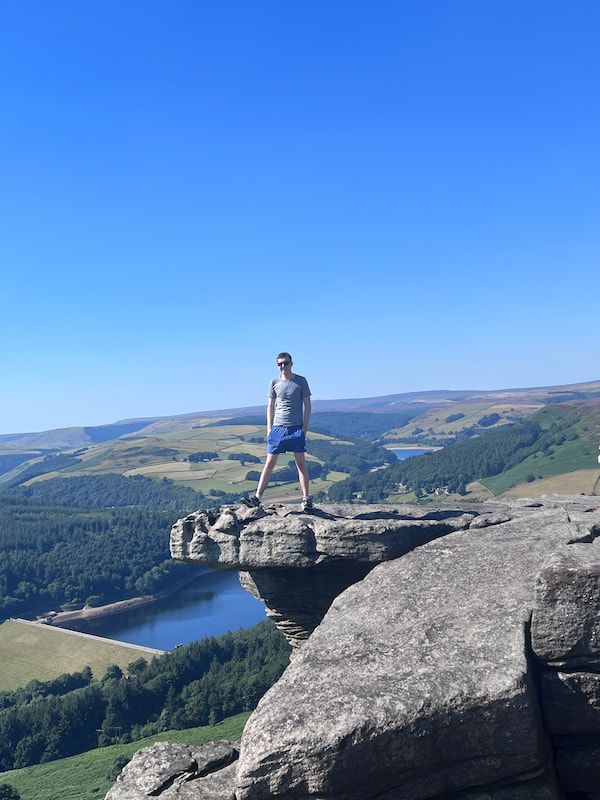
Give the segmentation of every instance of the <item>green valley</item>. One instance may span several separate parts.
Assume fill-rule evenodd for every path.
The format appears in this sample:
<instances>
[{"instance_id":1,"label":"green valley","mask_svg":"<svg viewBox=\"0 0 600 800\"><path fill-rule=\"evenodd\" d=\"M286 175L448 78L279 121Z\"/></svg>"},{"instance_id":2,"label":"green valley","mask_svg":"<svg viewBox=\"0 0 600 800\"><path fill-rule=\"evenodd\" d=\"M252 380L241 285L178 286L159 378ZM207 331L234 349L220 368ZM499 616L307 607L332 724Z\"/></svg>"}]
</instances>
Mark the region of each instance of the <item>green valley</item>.
<instances>
[{"instance_id":1,"label":"green valley","mask_svg":"<svg viewBox=\"0 0 600 800\"><path fill-rule=\"evenodd\" d=\"M250 408L235 412L214 412L120 423L104 426L0 438L0 493L72 505L111 507L130 506L176 513L233 502L253 490L265 457L265 418L263 409ZM555 407L582 407L592 413L600 394L600 382L566 386L484 392L427 392L357 400L315 401L307 445L313 495L318 500L357 499L360 492L373 490L362 498L416 500L415 494L375 490L375 480L367 476L370 471L394 460L375 450L409 445L450 449L541 415L542 422ZM527 463L484 472L456 469L434 488L450 487L450 494L480 480L479 490L500 494L516 485L582 469L594 469L588 450L597 446L593 432L578 443L554 445L554 451L527 454ZM298 485L294 469L286 469L292 456L281 456L277 475L266 492L266 500L286 500L298 497ZM357 488L349 492L337 484L354 482ZM434 479L420 481L421 494ZM368 442L373 449L365 460L364 447ZM75 446L59 448L61 443Z\"/></svg>"},{"instance_id":2,"label":"green valley","mask_svg":"<svg viewBox=\"0 0 600 800\"><path fill-rule=\"evenodd\" d=\"M168 589L194 568L170 560L167 535L174 520L194 510L233 503L253 489L265 459L265 419L262 411L247 409L235 414L197 415L110 426L0 438L0 614L2 619L56 609L96 605ZM531 496L547 492L593 493L599 484L600 382L579 386L491 393L443 392L355 401L315 409L307 442L311 486L316 502L426 502L508 495ZM141 738L206 724L216 733L215 723L237 713L250 711L287 664L288 648L270 624L189 645L167 654L147 657L119 645L99 644L94 651L82 642L52 652L39 637L68 635L10 621L0 627L0 645L4 653L4 689L0 694L0 760L8 781L25 794L39 777L28 777L27 764L39 764L39 776L51 768L66 776L74 763L86 770L79 751L118 742L118 756L139 748ZM271 502L298 498L297 474L290 455L280 459L265 499ZM90 800L101 796L112 750L105 746L90 756ZM398 462L391 450L411 445L437 448L435 452ZM69 779L56 778L62 797L70 797ZM31 670L23 669L29 649Z\"/></svg>"},{"instance_id":3,"label":"green valley","mask_svg":"<svg viewBox=\"0 0 600 800\"><path fill-rule=\"evenodd\" d=\"M358 498L364 502L410 502L474 496L481 497L481 487L496 496L514 487L526 484L529 488L528 496L535 496L535 481L578 473L589 491L591 473L598 475L598 443L600 439L600 399L594 399L547 405L520 422L510 425L497 426L489 431L431 453L415 457L395 464L387 470L349 478L336 484L329 492L329 498L336 501L351 501ZM560 481L554 483L559 492ZM572 481L569 491L573 491Z\"/></svg>"}]
</instances>

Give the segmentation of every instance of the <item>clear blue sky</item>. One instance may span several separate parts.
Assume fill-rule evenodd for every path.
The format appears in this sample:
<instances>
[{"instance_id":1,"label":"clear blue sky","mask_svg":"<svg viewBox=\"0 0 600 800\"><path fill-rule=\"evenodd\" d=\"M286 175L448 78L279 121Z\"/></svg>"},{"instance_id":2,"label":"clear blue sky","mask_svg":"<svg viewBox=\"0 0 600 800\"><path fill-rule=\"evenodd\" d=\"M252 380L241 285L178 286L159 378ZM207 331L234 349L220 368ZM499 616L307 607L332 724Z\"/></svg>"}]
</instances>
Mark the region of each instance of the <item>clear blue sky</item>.
<instances>
[{"instance_id":1,"label":"clear blue sky","mask_svg":"<svg viewBox=\"0 0 600 800\"><path fill-rule=\"evenodd\" d=\"M561 384L598 379L600 257L600 2L594 0L43 0L0 0L0 176L1 349L0 434L263 403L279 349L292 352L296 371L308 377L315 399L359 397L441 388L496 388Z\"/></svg>"}]
</instances>

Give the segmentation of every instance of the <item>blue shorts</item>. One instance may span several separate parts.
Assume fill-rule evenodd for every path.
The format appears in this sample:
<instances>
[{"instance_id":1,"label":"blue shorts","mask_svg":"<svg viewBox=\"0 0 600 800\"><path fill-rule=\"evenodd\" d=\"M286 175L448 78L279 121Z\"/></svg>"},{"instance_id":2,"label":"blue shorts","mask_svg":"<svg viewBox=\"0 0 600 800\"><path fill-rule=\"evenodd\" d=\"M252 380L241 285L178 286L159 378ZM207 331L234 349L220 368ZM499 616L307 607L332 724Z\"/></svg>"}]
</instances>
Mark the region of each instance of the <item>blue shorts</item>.
<instances>
[{"instance_id":1,"label":"blue shorts","mask_svg":"<svg viewBox=\"0 0 600 800\"><path fill-rule=\"evenodd\" d=\"M273 426L267 441L267 454L281 454L287 452L306 452L305 439L305 435L300 424L295 426Z\"/></svg>"}]
</instances>

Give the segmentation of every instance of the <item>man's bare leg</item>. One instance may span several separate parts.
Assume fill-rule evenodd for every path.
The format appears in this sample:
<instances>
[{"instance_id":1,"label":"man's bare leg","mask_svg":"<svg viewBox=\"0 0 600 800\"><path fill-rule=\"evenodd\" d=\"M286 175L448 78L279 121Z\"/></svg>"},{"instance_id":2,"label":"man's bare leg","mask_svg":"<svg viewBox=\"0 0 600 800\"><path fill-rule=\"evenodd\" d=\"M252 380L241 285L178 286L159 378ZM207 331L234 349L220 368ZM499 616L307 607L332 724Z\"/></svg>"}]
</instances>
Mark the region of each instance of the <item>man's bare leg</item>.
<instances>
[{"instance_id":1,"label":"man's bare leg","mask_svg":"<svg viewBox=\"0 0 600 800\"><path fill-rule=\"evenodd\" d=\"M267 487L272 475L273 470L277 462L278 458L278 454L267 454L265 464L263 468L257 489L256 495L260 498Z\"/></svg>"},{"instance_id":2,"label":"man's bare leg","mask_svg":"<svg viewBox=\"0 0 600 800\"><path fill-rule=\"evenodd\" d=\"M303 495L304 498L309 497L309 477L306 463L305 452L298 452L294 454L299 476L299 480Z\"/></svg>"}]
</instances>

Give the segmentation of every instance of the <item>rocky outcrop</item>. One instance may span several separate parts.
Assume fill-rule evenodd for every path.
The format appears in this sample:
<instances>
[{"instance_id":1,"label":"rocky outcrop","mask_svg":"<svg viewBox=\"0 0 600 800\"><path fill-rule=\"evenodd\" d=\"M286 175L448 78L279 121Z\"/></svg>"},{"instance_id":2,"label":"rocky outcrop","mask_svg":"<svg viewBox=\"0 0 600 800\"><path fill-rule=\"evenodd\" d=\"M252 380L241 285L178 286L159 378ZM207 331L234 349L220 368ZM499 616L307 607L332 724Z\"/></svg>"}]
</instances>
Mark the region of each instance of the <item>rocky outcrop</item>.
<instances>
[{"instance_id":1,"label":"rocky outcrop","mask_svg":"<svg viewBox=\"0 0 600 800\"><path fill-rule=\"evenodd\" d=\"M532 651L545 663L540 678L541 699L546 728L556 754L555 762L560 784L568 792L584 792L594 798L600 798L600 669L600 541L595 542L600 533L600 523L588 524L589 532L575 538L569 547L550 556L537 575L531 630Z\"/></svg>"},{"instance_id":2,"label":"rocky outcrop","mask_svg":"<svg viewBox=\"0 0 600 800\"><path fill-rule=\"evenodd\" d=\"M249 572L255 587L274 581L267 601L293 622L301 613L301 591L321 569L336 568L339 578L330 595L346 582L347 586L327 604L327 588L319 588L323 620L311 596L304 633L312 631L279 681L260 702L244 730L236 776L236 800L278 798L360 800L563 800L569 798L600 800L600 540L600 498L551 496L538 501L459 506L454 508L324 507L311 517L273 506L255 514L226 507L220 513L192 515L173 528L172 553L188 560ZM296 595L287 608L278 569ZM355 573L343 571L346 559Z\"/></svg>"},{"instance_id":3,"label":"rocky outcrop","mask_svg":"<svg viewBox=\"0 0 600 800\"><path fill-rule=\"evenodd\" d=\"M147 800L158 797L165 800L235 800L235 774L239 749L239 743L227 741L219 741L195 746L181 744L177 745L160 742L137 752L132 760L124 767L115 784L106 795L106 800Z\"/></svg>"},{"instance_id":4,"label":"rocky outcrop","mask_svg":"<svg viewBox=\"0 0 600 800\"><path fill-rule=\"evenodd\" d=\"M268 615L286 635L295 651L321 621L332 602L345 588L361 580L376 564L398 558L417 547L451 532L497 524L510 518L506 507L465 504L461 506L432 508L382 505L378 506L335 505L318 508L311 514L302 513L299 506L278 504L251 509L226 505L219 510L199 511L177 522L171 531L171 553L174 558L219 569L240 571L241 586L265 603Z\"/></svg>"}]
</instances>

